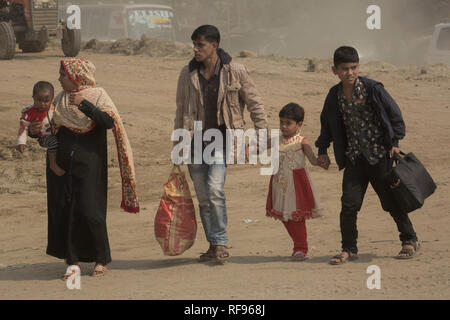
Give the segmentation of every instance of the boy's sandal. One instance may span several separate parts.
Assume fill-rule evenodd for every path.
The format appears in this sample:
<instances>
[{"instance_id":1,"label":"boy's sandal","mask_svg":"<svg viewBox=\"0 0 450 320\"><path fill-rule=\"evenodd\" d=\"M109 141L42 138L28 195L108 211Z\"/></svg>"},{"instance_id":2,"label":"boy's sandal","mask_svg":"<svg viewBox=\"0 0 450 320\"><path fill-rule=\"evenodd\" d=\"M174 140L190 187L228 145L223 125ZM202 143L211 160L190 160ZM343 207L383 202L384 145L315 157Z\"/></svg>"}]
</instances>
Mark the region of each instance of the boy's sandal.
<instances>
[{"instance_id":1,"label":"boy's sandal","mask_svg":"<svg viewBox=\"0 0 450 320\"><path fill-rule=\"evenodd\" d=\"M300 251L297 251L293 253L291 257L291 260L296 261L303 261L309 258L307 256L304 252Z\"/></svg>"},{"instance_id":2,"label":"boy's sandal","mask_svg":"<svg viewBox=\"0 0 450 320\"><path fill-rule=\"evenodd\" d=\"M93 277L100 277L105 275L105 274L108 270L106 265L96 264L94 270L92 274Z\"/></svg>"},{"instance_id":3,"label":"boy's sandal","mask_svg":"<svg viewBox=\"0 0 450 320\"><path fill-rule=\"evenodd\" d=\"M199 261L202 262L211 261L209 260L215 259L215 247L211 245L207 251L207 252L201 254L199 258Z\"/></svg>"},{"instance_id":4,"label":"boy's sandal","mask_svg":"<svg viewBox=\"0 0 450 320\"><path fill-rule=\"evenodd\" d=\"M215 258L216 262L221 263L221 264L225 263L230 256L229 252L226 250L225 246L219 245L218 244L215 248Z\"/></svg>"},{"instance_id":5,"label":"boy's sandal","mask_svg":"<svg viewBox=\"0 0 450 320\"><path fill-rule=\"evenodd\" d=\"M402 243L402 248L401 250L396 257L398 259L412 259L420 249L420 243L415 241L406 241ZM405 246L410 246L409 248L405 248Z\"/></svg>"},{"instance_id":6,"label":"boy's sandal","mask_svg":"<svg viewBox=\"0 0 450 320\"><path fill-rule=\"evenodd\" d=\"M340 265L353 260L357 259L357 254L355 253L350 252L346 251L342 251L342 252L332 257L329 263L332 265ZM344 252L347 253L348 256L346 258L343 254Z\"/></svg>"}]
</instances>

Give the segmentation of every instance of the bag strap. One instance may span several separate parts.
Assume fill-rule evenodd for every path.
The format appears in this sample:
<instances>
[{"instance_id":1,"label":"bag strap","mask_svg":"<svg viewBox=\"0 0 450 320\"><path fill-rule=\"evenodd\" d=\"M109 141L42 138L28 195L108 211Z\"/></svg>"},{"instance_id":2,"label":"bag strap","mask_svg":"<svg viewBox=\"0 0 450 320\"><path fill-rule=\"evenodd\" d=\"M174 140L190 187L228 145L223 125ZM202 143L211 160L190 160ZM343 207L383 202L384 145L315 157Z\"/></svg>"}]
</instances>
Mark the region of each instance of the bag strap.
<instances>
[{"instance_id":1,"label":"bag strap","mask_svg":"<svg viewBox=\"0 0 450 320\"><path fill-rule=\"evenodd\" d=\"M404 156L407 155L402 151L400 150L399 154L398 154L394 152L392 158L391 156L389 160L388 173L391 174L394 164L394 162L396 166L397 165L399 160Z\"/></svg>"}]
</instances>

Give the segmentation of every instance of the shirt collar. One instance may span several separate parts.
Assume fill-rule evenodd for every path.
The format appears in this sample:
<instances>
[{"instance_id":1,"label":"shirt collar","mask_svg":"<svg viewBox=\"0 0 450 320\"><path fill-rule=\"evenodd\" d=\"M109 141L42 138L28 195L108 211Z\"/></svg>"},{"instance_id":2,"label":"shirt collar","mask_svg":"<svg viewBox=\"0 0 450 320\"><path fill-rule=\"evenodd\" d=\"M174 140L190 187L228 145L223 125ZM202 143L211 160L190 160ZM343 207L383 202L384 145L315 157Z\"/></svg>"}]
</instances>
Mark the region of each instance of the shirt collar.
<instances>
[{"instance_id":1,"label":"shirt collar","mask_svg":"<svg viewBox=\"0 0 450 320\"><path fill-rule=\"evenodd\" d=\"M363 91L364 87L364 83L361 81L360 77L357 77L354 84L352 91L352 96L360 96ZM343 97L343 88L342 81L339 85L338 95L342 97Z\"/></svg>"},{"instance_id":2,"label":"shirt collar","mask_svg":"<svg viewBox=\"0 0 450 320\"><path fill-rule=\"evenodd\" d=\"M219 56L218 59L216 63L213 75L215 76L219 76L221 65L221 60ZM200 75L202 75L205 79L205 69L203 64L201 64L199 70Z\"/></svg>"},{"instance_id":3,"label":"shirt collar","mask_svg":"<svg viewBox=\"0 0 450 320\"><path fill-rule=\"evenodd\" d=\"M358 76L355 82L355 85L353 89L353 94L357 96L360 96L363 90L364 86L363 82L361 81L359 77Z\"/></svg>"}]
</instances>

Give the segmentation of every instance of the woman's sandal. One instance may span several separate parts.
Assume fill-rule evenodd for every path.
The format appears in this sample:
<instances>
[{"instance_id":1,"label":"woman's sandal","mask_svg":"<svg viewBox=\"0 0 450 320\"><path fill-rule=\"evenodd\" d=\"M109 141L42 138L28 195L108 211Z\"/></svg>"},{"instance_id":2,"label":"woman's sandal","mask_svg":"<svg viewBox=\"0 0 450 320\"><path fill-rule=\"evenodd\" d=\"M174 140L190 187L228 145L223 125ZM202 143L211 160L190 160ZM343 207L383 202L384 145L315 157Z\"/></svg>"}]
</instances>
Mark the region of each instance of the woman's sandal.
<instances>
[{"instance_id":1,"label":"woman's sandal","mask_svg":"<svg viewBox=\"0 0 450 320\"><path fill-rule=\"evenodd\" d=\"M211 245L208 250L207 252L201 254L199 258L200 263L201 262L205 262L210 261L210 260L215 259L215 247Z\"/></svg>"},{"instance_id":2,"label":"woman's sandal","mask_svg":"<svg viewBox=\"0 0 450 320\"><path fill-rule=\"evenodd\" d=\"M296 261L303 261L309 258L307 256L304 252L300 251L297 251L293 253L291 257L291 260Z\"/></svg>"},{"instance_id":3,"label":"woman's sandal","mask_svg":"<svg viewBox=\"0 0 450 320\"><path fill-rule=\"evenodd\" d=\"M81 272L79 264L74 264L76 265L68 265L67 270L66 268L66 273L60 278L63 280L67 280L73 275L77 273L77 271L76 269L80 270L80 275L81 273Z\"/></svg>"},{"instance_id":4,"label":"woman's sandal","mask_svg":"<svg viewBox=\"0 0 450 320\"><path fill-rule=\"evenodd\" d=\"M225 246L220 245L216 245L218 246L215 246L215 258L216 262L223 264L225 263L230 256L229 252L226 250Z\"/></svg>"},{"instance_id":5,"label":"woman's sandal","mask_svg":"<svg viewBox=\"0 0 450 320\"><path fill-rule=\"evenodd\" d=\"M92 274L93 277L100 277L105 275L105 274L108 270L106 265L96 264L94 270Z\"/></svg>"},{"instance_id":6,"label":"woman's sandal","mask_svg":"<svg viewBox=\"0 0 450 320\"><path fill-rule=\"evenodd\" d=\"M405 260L408 259L412 259L420 249L420 243L415 241L406 241L402 243L402 248L401 250L396 257L397 259L401 259ZM405 248L405 246L410 246L409 248Z\"/></svg>"},{"instance_id":7,"label":"woman's sandal","mask_svg":"<svg viewBox=\"0 0 450 320\"><path fill-rule=\"evenodd\" d=\"M354 260L358 258L356 253L349 252L347 251L343 251L333 257L332 257L329 263L332 265L340 265L346 263L346 262ZM342 254L345 252L347 255L347 257L346 257Z\"/></svg>"}]
</instances>

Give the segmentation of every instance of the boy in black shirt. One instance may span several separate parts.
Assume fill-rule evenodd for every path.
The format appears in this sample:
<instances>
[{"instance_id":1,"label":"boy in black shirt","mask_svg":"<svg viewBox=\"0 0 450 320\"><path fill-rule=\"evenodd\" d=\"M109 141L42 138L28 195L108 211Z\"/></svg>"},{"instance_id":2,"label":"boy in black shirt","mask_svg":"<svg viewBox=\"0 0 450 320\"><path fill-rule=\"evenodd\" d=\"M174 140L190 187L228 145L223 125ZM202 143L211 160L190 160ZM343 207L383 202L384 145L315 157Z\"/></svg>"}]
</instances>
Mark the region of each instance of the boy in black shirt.
<instances>
[{"instance_id":1,"label":"boy in black shirt","mask_svg":"<svg viewBox=\"0 0 450 320\"><path fill-rule=\"evenodd\" d=\"M334 60L333 73L338 76L341 82L329 90L321 115L321 132L315 144L319 151L319 164L327 169L331 161L326 152L332 141L336 161L340 170L345 168L342 185L343 191L341 200L342 208L340 215L340 224L342 239L342 252L331 259L330 264L342 264L357 257L357 240L358 232L356 226L357 214L361 207L369 181L380 199L383 210L388 211L396 222L402 244L402 249L396 257L400 259L408 259L413 257L418 249L418 241L409 217L398 208L390 191L386 176L388 169L390 157L399 152L398 141L405 136L405 126L400 109L381 83L364 77L358 77L359 67L359 57L357 52L353 47L344 47L337 48L334 54Z\"/></svg>"}]
</instances>

